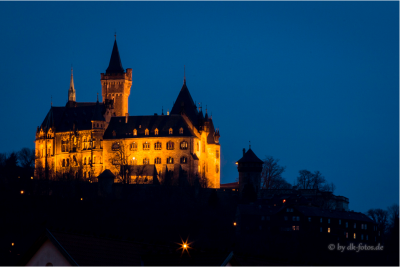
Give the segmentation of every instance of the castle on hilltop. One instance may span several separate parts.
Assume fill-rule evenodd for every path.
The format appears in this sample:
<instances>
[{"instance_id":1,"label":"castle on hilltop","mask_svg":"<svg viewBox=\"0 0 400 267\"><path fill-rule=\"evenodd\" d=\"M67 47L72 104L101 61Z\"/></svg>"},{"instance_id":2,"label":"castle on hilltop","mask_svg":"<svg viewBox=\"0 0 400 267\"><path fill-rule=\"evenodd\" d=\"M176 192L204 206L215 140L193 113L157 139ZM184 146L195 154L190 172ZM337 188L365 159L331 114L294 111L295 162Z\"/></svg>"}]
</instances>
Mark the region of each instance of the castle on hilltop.
<instances>
[{"instance_id":1,"label":"castle on hilltop","mask_svg":"<svg viewBox=\"0 0 400 267\"><path fill-rule=\"evenodd\" d=\"M123 70L116 40L115 40L109 65L105 73L101 73L102 102L77 102L72 70L67 104L58 108L52 105L41 125L37 127L35 143L35 178L40 179L46 178L51 180L74 179L92 182L107 168L117 177L115 182L156 184L161 182L174 184L181 183L193 184L198 180L203 187L220 188L220 156L219 131L214 128L213 121L207 113L203 114L201 107L197 107L192 98L186 85L186 78L170 113L160 115L156 114L147 116L128 116L128 100L132 84L132 69Z\"/></svg>"}]
</instances>

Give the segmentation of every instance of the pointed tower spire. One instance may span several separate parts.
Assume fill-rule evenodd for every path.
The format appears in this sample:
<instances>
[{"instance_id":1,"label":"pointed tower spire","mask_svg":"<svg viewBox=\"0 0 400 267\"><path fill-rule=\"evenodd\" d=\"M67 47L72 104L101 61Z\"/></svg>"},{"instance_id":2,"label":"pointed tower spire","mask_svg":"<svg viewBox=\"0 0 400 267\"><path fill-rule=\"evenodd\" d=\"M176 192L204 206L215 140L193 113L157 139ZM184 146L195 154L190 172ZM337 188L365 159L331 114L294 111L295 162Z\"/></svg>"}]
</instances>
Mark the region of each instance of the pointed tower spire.
<instances>
[{"instance_id":1,"label":"pointed tower spire","mask_svg":"<svg viewBox=\"0 0 400 267\"><path fill-rule=\"evenodd\" d=\"M109 65L106 71L107 74L112 73L124 73L124 69L123 69L121 61L117 44L116 39L116 32L115 35L115 39L111 57L110 60Z\"/></svg>"},{"instance_id":2,"label":"pointed tower spire","mask_svg":"<svg viewBox=\"0 0 400 267\"><path fill-rule=\"evenodd\" d=\"M74 86L73 73L73 69L71 66L71 72L70 87L68 91L68 101L76 102L76 92Z\"/></svg>"}]
</instances>

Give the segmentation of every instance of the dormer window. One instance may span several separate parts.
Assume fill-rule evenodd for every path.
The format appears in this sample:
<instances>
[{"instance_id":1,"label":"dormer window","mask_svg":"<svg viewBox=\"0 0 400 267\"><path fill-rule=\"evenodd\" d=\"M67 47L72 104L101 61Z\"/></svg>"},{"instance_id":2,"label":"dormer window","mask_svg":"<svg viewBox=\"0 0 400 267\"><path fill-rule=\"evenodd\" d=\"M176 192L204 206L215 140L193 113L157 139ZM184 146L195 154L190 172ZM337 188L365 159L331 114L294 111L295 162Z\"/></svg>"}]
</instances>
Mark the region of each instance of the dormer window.
<instances>
[{"instance_id":1,"label":"dormer window","mask_svg":"<svg viewBox=\"0 0 400 267\"><path fill-rule=\"evenodd\" d=\"M180 128L179 130L179 134L183 134L183 128Z\"/></svg>"},{"instance_id":2,"label":"dormer window","mask_svg":"<svg viewBox=\"0 0 400 267\"><path fill-rule=\"evenodd\" d=\"M156 127L155 131L155 135L158 135L159 133L159 131Z\"/></svg>"},{"instance_id":3,"label":"dormer window","mask_svg":"<svg viewBox=\"0 0 400 267\"><path fill-rule=\"evenodd\" d=\"M137 136L137 129L134 129L133 131L133 135L136 136Z\"/></svg>"},{"instance_id":4,"label":"dormer window","mask_svg":"<svg viewBox=\"0 0 400 267\"><path fill-rule=\"evenodd\" d=\"M145 135L149 135L149 131L146 127L145 131Z\"/></svg>"},{"instance_id":5,"label":"dormer window","mask_svg":"<svg viewBox=\"0 0 400 267\"><path fill-rule=\"evenodd\" d=\"M172 135L173 133L173 129L171 127L169 130L169 134Z\"/></svg>"}]
</instances>

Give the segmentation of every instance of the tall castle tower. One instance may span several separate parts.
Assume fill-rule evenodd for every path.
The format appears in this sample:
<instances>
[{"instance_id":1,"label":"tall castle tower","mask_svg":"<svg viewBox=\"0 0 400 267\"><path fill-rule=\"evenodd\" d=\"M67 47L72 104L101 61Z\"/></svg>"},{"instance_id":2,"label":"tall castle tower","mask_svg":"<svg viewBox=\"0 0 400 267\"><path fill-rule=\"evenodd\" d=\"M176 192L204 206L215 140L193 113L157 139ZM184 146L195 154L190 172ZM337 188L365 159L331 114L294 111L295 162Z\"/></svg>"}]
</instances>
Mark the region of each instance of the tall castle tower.
<instances>
[{"instance_id":1,"label":"tall castle tower","mask_svg":"<svg viewBox=\"0 0 400 267\"><path fill-rule=\"evenodd\" d=\"M110 61L110 62L105 74L101 72L102 98L104 103L107 100L113 100L114 106L115 116L125 116L128 112L128 100L132 83L132 69L128 68L125 72L122 66L120 57L117 45L116 38L115 40Z\"/></svg>"}]
</instances>

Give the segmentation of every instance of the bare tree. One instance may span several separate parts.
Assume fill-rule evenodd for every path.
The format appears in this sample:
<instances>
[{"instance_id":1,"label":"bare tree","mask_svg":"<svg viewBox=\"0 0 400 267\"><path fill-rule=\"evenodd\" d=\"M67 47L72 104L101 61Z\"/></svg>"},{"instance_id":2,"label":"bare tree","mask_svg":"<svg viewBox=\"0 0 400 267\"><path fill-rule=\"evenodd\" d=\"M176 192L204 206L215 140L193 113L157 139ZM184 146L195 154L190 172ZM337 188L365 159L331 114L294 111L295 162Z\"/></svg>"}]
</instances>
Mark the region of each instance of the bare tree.
<instances>
[{"instance_id":1,"label":"bare tree","mask_svg":"<svg viewBox=\"0 0 400 267\"><path fill-rule=\"evenodd\" d=\"M24 169L34 168L35 158L35 149L23 148L18 152L18 157L21 167L26 168Z\"/></svg>"},{"instance_id":2,"label":"bare tree","mask_svg":"<svg viewBox=\"0 0 400 267\"><path fill-rule=\"evenodd\" d=\"M317 171L315 171L312 178L313 188L313 189L317 189L321 190L323 188L321 188L322 186L326 181L324 176L322 176L321 172Z\"/></svg>"},{"instance_id":3,"label":"bare tree","mask_svg":"<svg viewBox=\"0 0 400 267\"><path fill-rule=\"evenodd\" d=\"M297 178L297 185L299 189L312 189L314 185L314 176L310 171L306 170L301 170L299 171L299 175Z\"/></svg>"},{"instance_id":4,"label":"bare tree","mask_svg":"<svg viewBox=\"0 0 400 267\"><path fill-rule=\"evenodd\" d=\"M388 211L379 208L377 209L370 209L367 211L367 215L378 224L378 228L384 233L387 227L388 213Z\"/></svg>"},{"instance_id":5,"label":"bare tree","mask_svg":"<svg viewBox=\"0 0 400 267\"><path fill-rule=\"evenodd\" d=\"M394 226L396 222L396 218L398 221L399 217L399 205L397 204L393 204L387 208L388 216L388 223L390 227L394 227Z\"/></svg>"},{"instance_id":6,"label":"bare tree","mask_svg":"<svg viewBox=\"0 0 400 267\"><path fill-rule=\"evenodd\" d=\"M289 188L292 186L282 177L282 173L285 171L286 167L278 165L279 159L275 159L271 156L268 156L264 161L263 167L261 175L261 180L262 188L265 189L282 189Z\"/></svg>"},{"instance_id":7,"label":"bare tree","mask_svg":"<svg viewBox=\"0 0 400 267\"><path fill-rule=\"evenodd\" d=\"M114 166L114 172L116 175L117 179L121 181L121 183L129 183L129 174L130 170L129 165L128 165L131 154L128 145L126 145L122 142L118 141L112 144L113 155L110 159L110 163Z\"/></svg>"}]
</instances>

